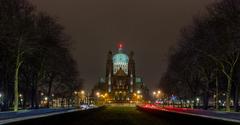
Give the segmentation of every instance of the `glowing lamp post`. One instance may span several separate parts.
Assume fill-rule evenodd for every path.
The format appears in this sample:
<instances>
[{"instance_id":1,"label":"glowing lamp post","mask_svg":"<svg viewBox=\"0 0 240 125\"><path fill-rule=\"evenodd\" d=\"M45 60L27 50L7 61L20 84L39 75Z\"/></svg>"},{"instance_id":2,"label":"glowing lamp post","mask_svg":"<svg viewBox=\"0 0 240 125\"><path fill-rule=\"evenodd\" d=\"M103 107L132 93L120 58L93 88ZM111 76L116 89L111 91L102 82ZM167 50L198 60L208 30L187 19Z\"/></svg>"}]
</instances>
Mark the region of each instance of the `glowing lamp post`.
<instances>
[{"instance_id":1,"label":"glowing lamp post","mask_svg":"<svg viewBox=\"0 0 240 125\"><path fill-rule=\"evenodd\" d=\"M96 102L99 103L100 93L101 92L96 92Z\"/></svg>"},{"instance_id":2,"label":"glowing lamp post","mask_svg":"<svg viewBox=\"0 0 240 125\"><path fill-rule=\"evenodd\" d=\"M21 94L19 94L20 104L22 107L23 109L23 95Z\"/></svg>"},{"instance_id":3,"label":"glowing lamp post","mask_svg":"<svg viewBox=\"0 0 240 125\"><path fill-rule=\"evenodd\" d=\"M200 99L198 98L196 98L196 102L199 109L200 103Z\"/></svg>"},{"instance_id":4,"label":"glowing lamp post","mask_svg":"<svg viewBox=\"0 0 240 125\"><path fill-rule=\"evenodd\" d=\"M138 104L139 102L142 98L141 91L139 90L136 91L138 92L133 94L136 96L137 102Z\"/></svg>"},{"instance_id":5,"label":"glowing lamp post","mask_svg":"<svg viewBox=\"0 0 240 125\"><path fill-rule=\"evenodd\" d=\"M100 93L98 92L97 91L96 95L99 99L100 96Z\"/></svg>"},{"instance_id":6,"label":"glowing lamp post","mask_svg":"<svg viewBox=\"0 0 240 125\"><path fill-rule=\"evenodd\" d=\"M158 91L153 91L153 99L155 100L159 100L161 96L161 90L156 90Z\"/></svg>"},{"instance_id":7,"label":"glowing lamp post","mask_svg":"<svg viewBox=\"0 0 240 125\"><path fill-rule=\"evenodd\" d=\"M81 104L84 100L85 96L85 91L83 90L80 92L81 96Z\"/></svg>"},{"instance_id":8,"label":"glowing lamp post","mask_svg":"<svg viewBox=\"0 0 240 125\"><path fill-rule=\"evenodd\" d=\"M153 98L155 101L157 93L157 92L153 91Z\"/></svg>"},{"instance_id":9,"label":"glowing lamp post","mask_svg":"<svg viewBox=\"0 0 240 125\"><path fill-rule=\"evenodd\" d=\"M44 100L47 101L48 101L48 97L45 97Z\"/></svg>"}]
</instances>

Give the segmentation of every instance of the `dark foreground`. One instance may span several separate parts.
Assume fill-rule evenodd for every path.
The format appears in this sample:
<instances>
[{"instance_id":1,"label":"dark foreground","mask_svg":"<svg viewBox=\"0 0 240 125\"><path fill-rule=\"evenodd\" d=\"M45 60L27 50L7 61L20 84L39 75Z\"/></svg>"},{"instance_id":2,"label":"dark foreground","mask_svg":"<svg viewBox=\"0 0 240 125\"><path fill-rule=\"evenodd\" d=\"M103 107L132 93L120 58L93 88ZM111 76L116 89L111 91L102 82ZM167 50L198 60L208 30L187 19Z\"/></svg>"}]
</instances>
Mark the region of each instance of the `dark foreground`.
<instances>
[{"instance_id":1,"label":"dark foreground","mask_svg":"<svg viewBox=\"0 0 240 125\"><path fill-rule=\"evenodd\" d=\"M136 108L134 107L106 107L105 109L82 117L81 120L75 120L70 124L79 125L79 123L84 123L87 125L160 125L158 124L164 125L168 125L167 122L168 121L163 120L140 111L136 110Z\"/></svg>"},{"instance_id":2,"label":"dark foreground","mask_svg":"<svg viewBox=\"0 0 240 125\"><path fill-rule=\"evenodd\" d=\"M24 121L11 124L18 125L183 125L181 124L190 125L194 125L199 124L205 120L203 119L198 119L184 116L184 117L173 114L160 114L142 110L142 111L136 109L138 108L135 107L103 107L99 109L95 109L87 111L82 111L73 113L69 113L60 115L37 119ZM215 124L211 121L206 120L206 122L210 122L210 124ZM222 125L222 123L220 122L216 122L217 124ZM185 122L188 121L187 123Z\"/></svg>"},{"instance_id":3,"label":"dark foreground","mask_svg":"<svg viewBox=\"0 0 240 125\"><path fill-rule=\"evenodd\" d=\"M169 125L167 121L165 120L151 115L137 110L136 107L103 107L105 108L89 111L83 111L75 113L60 115L62 116L55 116L47 118L42 118L14 123L11 124L15 125L17 124L20 125L51 125L49 124L56 125Z\"/></svg>"}]
</instances>

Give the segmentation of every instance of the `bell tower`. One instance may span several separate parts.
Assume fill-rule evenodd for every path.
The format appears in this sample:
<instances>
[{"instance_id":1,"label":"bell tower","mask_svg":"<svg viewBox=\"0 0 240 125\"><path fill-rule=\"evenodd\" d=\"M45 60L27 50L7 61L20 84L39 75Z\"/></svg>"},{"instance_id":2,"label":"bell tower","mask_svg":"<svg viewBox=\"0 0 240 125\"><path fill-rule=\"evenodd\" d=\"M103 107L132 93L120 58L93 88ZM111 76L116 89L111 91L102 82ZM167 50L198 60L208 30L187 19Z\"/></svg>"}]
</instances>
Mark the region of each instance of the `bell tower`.
<instances>
[{"instance_id":1,"label":"bell tower","mask_svg":"<svg viewBox=\"0 0 240 125\"><path fill-rule=\"evenodd\" d=\"M128 65L128 70L129 68L128 73L128 74L130 78L130 92L132 93L134 90L135 76L136 78L135 71L135 62L133 58L134 54L133 50L132 52L131 50L130 57Z\"/></svg>"},{"instance_id":2,"label":"bell tower","mask_svg":"<svg viewBox=\"0 0 240 125\"><path fill-rule=\"evenodd\" d=\"M112 58L113 54L112 56L112 51L109 51L107 57L106 70L106 77L108 77L110 73L112 76L113 72L113 62Z\"/></svg>"},{"instance_id":3,"label":"bell tower","mask_svg":"<svg viewBox=\"0 0 240 125\"><path fill-rule=\"evenodd\" d=\"M107 87L108 92L111 92L112 90L112 82L113 68L112 53L112 51L109 51L108 53L107 60L106 69L106 73Z\"/></svg>"},{"instance_id":4,"label":"bell tower","mask_svg":"<svg viewBox=\"0 0 240 125\"><path fill-rule=\"evenodd\" d=\"M135 76L135 62L133 58L134 57L134 53L133 50L130 54L129 63L128 62L128 67L129 71L128 69L128 74L131 75L132 74L134 78Z\"/></svg>"}]
</instances>

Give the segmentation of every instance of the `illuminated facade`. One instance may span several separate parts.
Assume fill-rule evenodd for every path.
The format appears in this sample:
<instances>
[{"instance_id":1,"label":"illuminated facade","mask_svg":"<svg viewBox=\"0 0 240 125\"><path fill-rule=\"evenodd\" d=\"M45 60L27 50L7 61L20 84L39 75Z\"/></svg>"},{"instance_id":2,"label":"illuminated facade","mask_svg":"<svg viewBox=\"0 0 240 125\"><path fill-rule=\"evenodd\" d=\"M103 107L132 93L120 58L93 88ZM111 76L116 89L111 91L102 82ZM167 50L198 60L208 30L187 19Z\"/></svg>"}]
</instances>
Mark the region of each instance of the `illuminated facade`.
<instances>
[{"instance_id":1,"label":"illuminated facade","mask_svg":"<svg viewBox=\"0 0 240 125\"><path fill-rule=\"evenodd\" d=\"M134 101L134 96L137 96L137 91L140 91L141 93L145 93L146 88L143 83L141 78L140 77L136 77L135 70L135 65L134 54L132 51L129 55L124 53L123 47L121 43L118 47L118 51L114 54L110 50L108 53L107 57L106 70L106 74L104 78L100 78L99 83L95 86L94 91L94 92L98 92L105 93L108 97L107 96L109 102L127 102ZM143 94L138 93L139 98L143 98Z\"/></svg>"}]
</instances>

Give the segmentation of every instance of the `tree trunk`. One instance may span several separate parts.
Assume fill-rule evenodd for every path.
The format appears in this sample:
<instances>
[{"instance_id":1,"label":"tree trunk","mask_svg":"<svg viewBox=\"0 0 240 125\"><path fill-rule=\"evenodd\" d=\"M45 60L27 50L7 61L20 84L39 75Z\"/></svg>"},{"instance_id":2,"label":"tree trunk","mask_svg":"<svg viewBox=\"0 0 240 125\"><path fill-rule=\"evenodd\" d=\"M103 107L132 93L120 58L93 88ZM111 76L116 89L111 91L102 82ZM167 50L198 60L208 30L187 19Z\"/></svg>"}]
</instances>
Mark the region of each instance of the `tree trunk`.
<instances>
[{"instance_id":1,"label":"tree trunk","mask_svg":"<svg viewBox=\"0 0 240 125\"><path fill-rule=\"evenodd\" d=\"M36 106L34 108L38 109L39 107L40 102L41 100L41 96L40 98L41 93L38 89L38 86L43 79L45 71L44 73L44 59L42 56L42 59L40 69L38 73L37 72L37 77L32 86L32 95L33 101L34 103L32 104Z\"/></svg>"},{"instance_id":2,"label":"tree trunk","mask_svg":"<svg viewBox=\"0 0 240 125\"><path fill-rule=\"evenodd\" d=\"M239 84L237 84L235 89L235 93L234 106L234 111L237 112L239 111L239 103L238 105L239 99L238 100L239 96Z\"/></svg>"},{"instance_id":3,"label":"tree trunk","mask_svg":"<svg viewBox=\"0 0 240 125\"><path fill-rule=\"evenodd\" d=\"M27 103L28 99L27 101L28 97L28 93L24 93L23 96L22 104L22 108L25 109L27 108Z\"/></svg>"},{"instance_id":4,"label":"tree trunk","mask_svg":"<svg viewBox=\"0 0 240 125\"><path fill-rule=\"evenodd\" d=\"M18 50L16 62L15 76L14 85L14 111L18 111L19 97L18 86L19 82L18 84L19 80L19 69L22 63L22 61L20 61L20 54L19 50Z\"/></svg>"},{"instance_id":5,"label":"tree trunk","mask_svg":"<svg viewBox=\"0 0 240 125\"><path fill-rule=\"evenodd\" d=\"M208 109L209 99L209 94L208 90L204 93L203 104L203 109L206 110Z\"/></svg>"},{"instance_id":6,"label":"tree trunk","mask_svg":"<svg viewBox=\"0 0 240 125\"><path fill-rule=\"evenodd\" d=\"M216 86L216 99L215 103L216 107L216 110L219 110L219 101L218 103L219 99L219 88L218 77L216 75L216 84L215 82Z\"/></svg>"},{"instance_id":7,"label":"tree trunk","mask_svg":"<svg viewBox=\"0 0 240 125\"><path fill-rule=\"evenodd\" d=\"M9 86L8 81L9 83L8 78L8 76L6 72L4 79L3 86L3 105L1 111L8 111L9 109Z\"/></svg>"},{"instance_id":8,"label":"tree trunk","mask_svg":"<svg viewBox=\"0 0 240 125\"><path fill-rule=\"evenodd\" d=\"M206 110L208 109L209 99L209 84L210 84L209 80L210 82L209 78L208 81L206 85L203 99L203 109Z\"/></svg>"},{"instance_id":9,"label":"tree trunk","mask_svg":"<svg viewBox=\"0 0 240 125\"><path fill-rule=\"evenodd\" d=\"M35 109L34 108L36 107L35 102L36 94L35 85L34 84L36 83L32 83L31 90L31 108Z\"/></svg>"},{"instance_id":10,"label":"tree trunk","mask_svg":"<svg viewBox=\"0 0 240 125\"><path fill-rule=\"evenodd\" d=\"M48 89L48 95L47 93L48 98L47 103L47 108L51 107L50 106L49 104L52 99L51 92L52 94L52 89L53 79L55 78L51 77L53 78L50 78Z\"/></svg>"},{"instance_id":11,"label":"tree trunk","mask_svg":"<svg viewBox=\"0 0 240 125\"><path fill-rule=\"evenodd\" d=\"M61 107L64 108L64 98L61 98Z\"/></svg>"},{"instance_id":12,"label":"tree trunk","mask_svg":"<svg viewBox=\"0 0 240 125\"><path fill-rule=\"evenodd\" d=\"M22 105L23 107L21 108L26 109L27 107L27 103L29 100L29 95L28 97L29 93L29 88L30 84L29 83L29 78L26 82L26 84L24 88L23 94L23 98L22 102L23 104Z\"/></svg>"},{"instance_id":13,"label":"tree trunk","mask_svg":"<svg viewBox=\"0 0 240 125\"><path fill-rule=\"evenodd\" d=\"M35 91L35 97L34 95L35 98L34 99L35 109L38 109L39 107L39 106L41 99L40 97L41 93L42 92L38 91L37 87Z\"/></svg>"},{"instance_id":14,"label":"tree trunk","mask_svg":"<svg viewBox=\"0 0 240 125\"><path fill-rule=\"evenodd\" d=\"M231 67L230 72L228 79L227 89L226 96L226 111L229 112L231 111L231 107L230 109L231 103L231 93L232 81L233 67Z\"/></svg>"}]
</instances>

